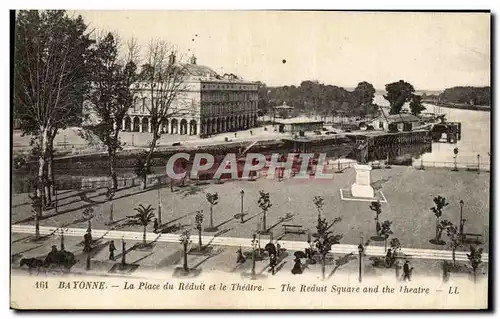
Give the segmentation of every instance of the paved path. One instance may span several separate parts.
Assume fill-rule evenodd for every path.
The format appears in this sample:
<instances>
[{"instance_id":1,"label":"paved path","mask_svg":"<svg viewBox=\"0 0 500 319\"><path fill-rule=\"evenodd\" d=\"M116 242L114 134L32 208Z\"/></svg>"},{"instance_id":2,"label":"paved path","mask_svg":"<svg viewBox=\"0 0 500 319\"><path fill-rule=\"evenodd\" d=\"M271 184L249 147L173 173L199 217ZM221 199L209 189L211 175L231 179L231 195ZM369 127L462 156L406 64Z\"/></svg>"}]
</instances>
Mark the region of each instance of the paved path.
<instances>
[{"instance_id":1,"label":"paved path","mask_svg":"<svg viewBox=\"0 0 500 319\"><path fill-rule=\"evenodd\" d=\"M425 259L452 260L452 252L448 250L416 249L415 248L402 248L401 250L406 259ZM120 239L140 241L143 237L143 232L92 229L93 238L116 239ZM251 247L251 238L246 238L224 237L202 236L202 243L221 246ZM146 240L151 241L179 243L179 234L157 234L150 232L146 232ZM282 248L289 250L303 250L310 246L305 242L280 240L279 242ZM353 253L357 254L358 250L357 245L339 244L332 246L331 252L343 254ZM16 233L35 234L35 229L34 225L12 225L12 232ZM385 256L384 247L378 246L368 246L365 251L366 255L375 256ZM84 228L66 228L64 232L65 236L74 236L83 238L86 231ZM40 226L40 235L54 234L58 231L58 227L50 227ZM463 251L456 251L456 261L468 261L467 252ZM482 257L482 262L488 262L488 254L483 252ZM261 237L262 247L268 242L268 237ZM197 241L197 234L192 233L192 240Z\"/></svg>"}]
</instances>

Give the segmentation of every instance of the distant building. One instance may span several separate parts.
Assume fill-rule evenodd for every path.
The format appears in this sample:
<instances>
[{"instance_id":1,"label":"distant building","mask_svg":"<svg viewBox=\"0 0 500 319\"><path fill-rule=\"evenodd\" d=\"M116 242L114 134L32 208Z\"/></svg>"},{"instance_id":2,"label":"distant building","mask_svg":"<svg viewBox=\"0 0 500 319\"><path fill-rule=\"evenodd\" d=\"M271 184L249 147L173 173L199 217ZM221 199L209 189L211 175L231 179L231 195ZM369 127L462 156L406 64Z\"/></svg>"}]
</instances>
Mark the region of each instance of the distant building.
<instances>
[{"instance_id":1,"label":"distant building","mask_svg":"<svg viewBox=\"0 0 500 319\"><path fill-rule=\"evenodd\" d=\"M189 64L181 64L188 72L187 80L183 84L186 88L176 100L172 101L172 107L180 115L171 117L162 124L162 132L166 134L193 135L199 135L203 136L220 133L237 131L257 126L258 83L246 81L233 74L220 75L209 67L197 64L196 57L192 56ZM134 106L130 108L122 123L122 130L132 132L151 132L151 121L147 106L151 102L137 93ZM170 54L170 63L177 63L175 55ZM93 122L98 120L90 110L89 115Z\"/></svg>"},{"instance_id":2,"label":"distant building","mask_svg":"<svg viewBox=\"0 0 500 319\"><path fill-rule=\"evenodd\" d=\"M410 131L424 123L423 119L419 117L412 114L404 113L399 114L387 115L386 116L382 115L368 122L367 125L371 125L376 130L384 130L388 131L390 125L394 127L399 131Z\"/></svg>"},{"instance_id":3,"label":"distant building","mask_svg":"<svg viewBox=\"0 0 500 319\"><path fill-rule=\"evenodd\" d=\"M281 118L285 119L291 117L291 113L295 107L289 106L285 103L287 102L283 102L283 105L273 107L274 117L277 118Z\"/></svg>"},{"instance_id":4,"label":"distant building","mask_svg":"<svg viewBox=\"0 0 500 319\"><path fill-rule=\"evenodd\" d=\"M291 119L279 119L274 122L278 125L278 131L284 133L286 132L295 133L310 131L320 131L323 127L323 121L319 121L302 118L295 118Z\"/></svg>"}]
</instances>

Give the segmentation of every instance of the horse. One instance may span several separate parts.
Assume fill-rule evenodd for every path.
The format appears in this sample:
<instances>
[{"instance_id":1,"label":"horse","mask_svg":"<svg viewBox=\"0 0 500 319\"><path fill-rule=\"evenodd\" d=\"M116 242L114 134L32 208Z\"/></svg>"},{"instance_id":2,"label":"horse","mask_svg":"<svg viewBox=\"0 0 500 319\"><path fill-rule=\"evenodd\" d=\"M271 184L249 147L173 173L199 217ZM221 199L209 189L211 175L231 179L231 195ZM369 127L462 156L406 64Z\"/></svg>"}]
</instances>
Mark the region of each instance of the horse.
<instances>
[{"instance_id":1,"label":"horse","mask_svg":"<svg viewBox=\"0 0 500 319\"><path fill-rule=\"evenodd\" d=\"M39 259L35 258L22 258L20 262L20 267L22 267L27 264L30 275L33 268L35 268L39 271L36 273L39 273L41 268L43 267L43 261Z\"/></svg>"},{"instance_id":2,"label":"horse","mask_svg":"<svg viewBox=\"0 0 500 319\"><path fill-rule=\"evenodd\" d=\"M63 268L67 271L69 272L72 266L76 264L78 262L75 257L73 253L63 250L55 252L52 252L48 254L44 261L44 268L48 268L53 265L58 266Z\"/></svg>"}]
</instances>

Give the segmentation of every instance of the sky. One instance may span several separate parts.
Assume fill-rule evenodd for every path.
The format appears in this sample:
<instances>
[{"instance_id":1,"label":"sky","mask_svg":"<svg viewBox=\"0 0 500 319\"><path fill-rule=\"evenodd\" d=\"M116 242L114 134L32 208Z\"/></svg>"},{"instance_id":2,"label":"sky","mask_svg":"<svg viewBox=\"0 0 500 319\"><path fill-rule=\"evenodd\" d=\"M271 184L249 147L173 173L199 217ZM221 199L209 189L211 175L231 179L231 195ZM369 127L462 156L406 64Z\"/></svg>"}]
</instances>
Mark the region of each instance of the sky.
<instances>
[{"instance_id":1,"label":"sky","mask_svg":"<svg viewBox=\"0 0 500 319\"><path fill-rule=\"evenodd\" d=\"M92 30L117 32L123 41L135 37L144 50L152 39L166 40L187 57L194 53L197 58L197 63L208 66L220 73L235 73L248 80L261 81L270 86L287 85L298 85L305 80L316 80L322 83L352 88L362 81L372 83L376 89L383 89L385 84L403 79L412 84L418 90L440 90L455 86L490 86L490 15L486 13L430 13L348 12L248 11L75 11L82 15Z\"/></svg>"}]
</instances>

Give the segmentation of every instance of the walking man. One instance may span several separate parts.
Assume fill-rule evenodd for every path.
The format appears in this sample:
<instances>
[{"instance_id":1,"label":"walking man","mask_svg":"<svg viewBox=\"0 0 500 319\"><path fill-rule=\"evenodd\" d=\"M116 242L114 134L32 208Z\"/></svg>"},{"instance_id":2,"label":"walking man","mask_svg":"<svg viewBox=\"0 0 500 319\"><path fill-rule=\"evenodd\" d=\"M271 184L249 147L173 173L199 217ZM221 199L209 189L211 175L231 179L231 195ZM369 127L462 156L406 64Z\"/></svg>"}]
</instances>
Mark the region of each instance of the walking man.
<instances>
[{"instance_id":1,"label":"walking man","mask_svg":"<svg viewBox=\"0 0 500 319\"><path fill-rule=\"evenodd\" d=\"M109 260L114 260L114 252L116 249L115 244L114 246L114 242L112 239L109 245Z\"/></svg>"}]
</instances>

